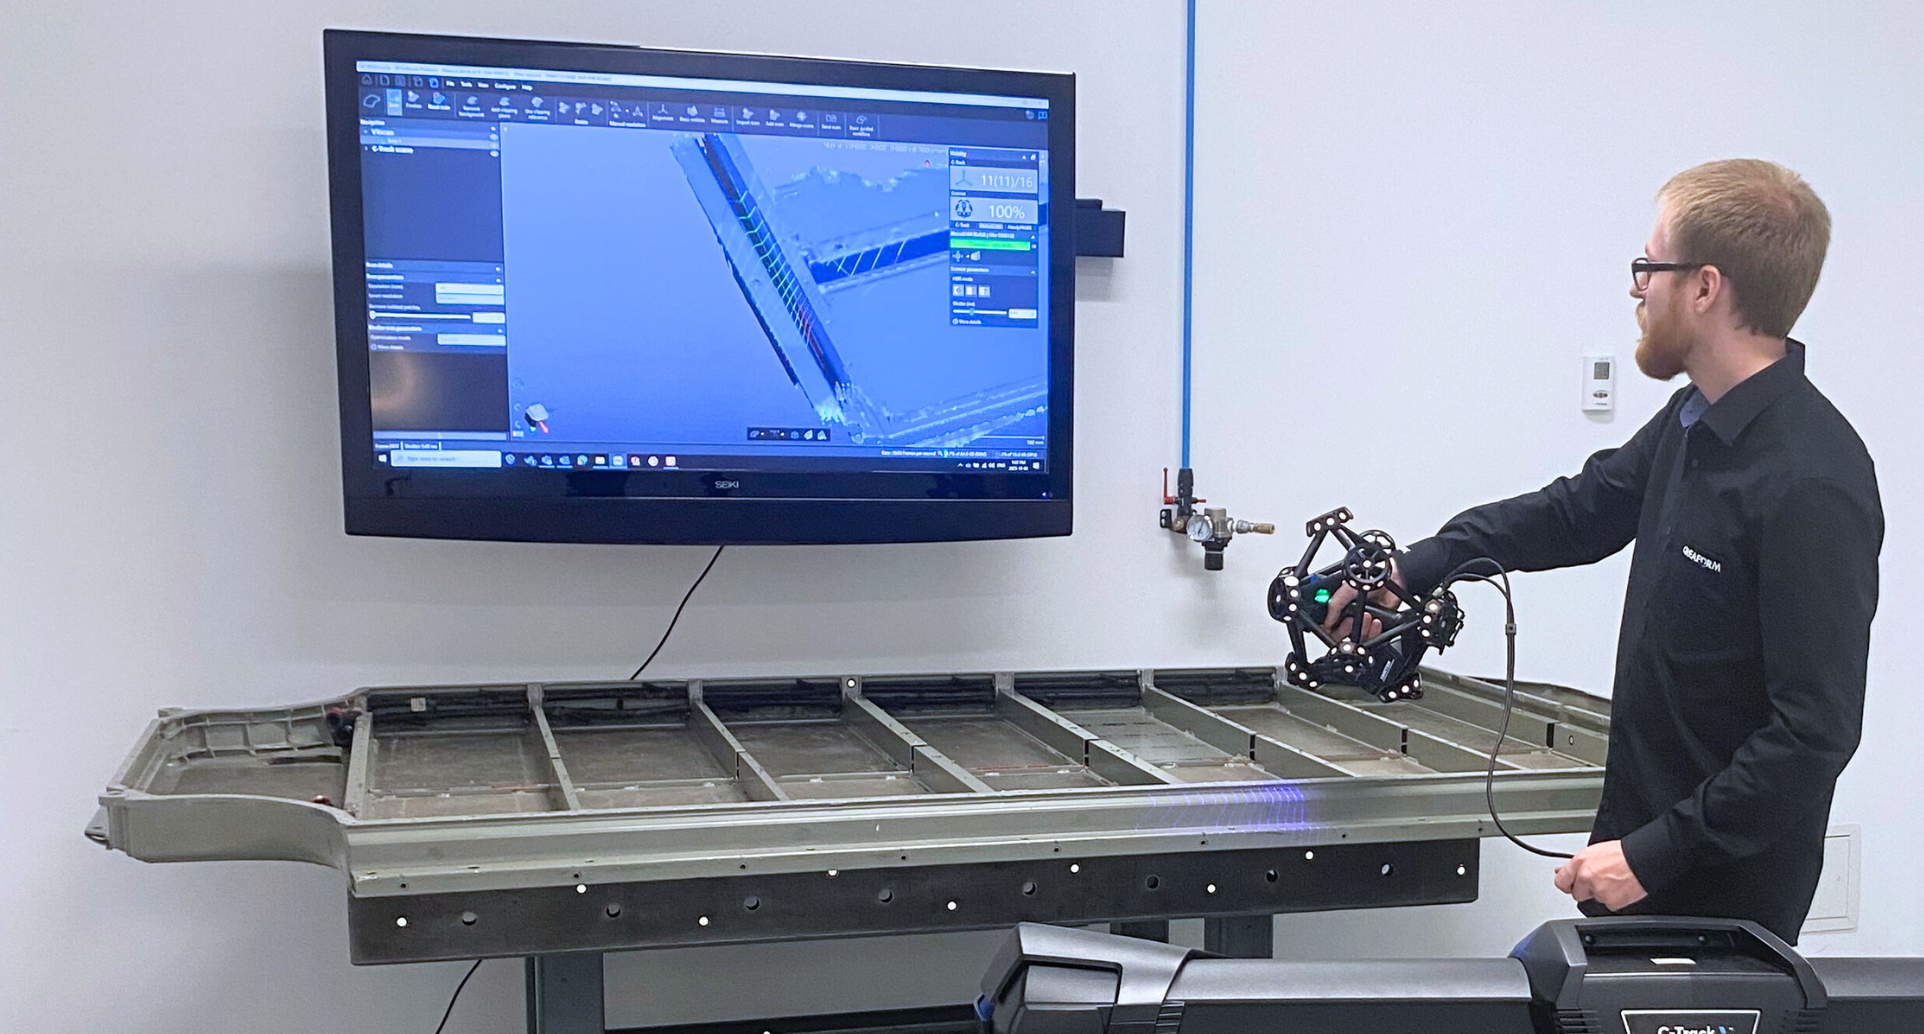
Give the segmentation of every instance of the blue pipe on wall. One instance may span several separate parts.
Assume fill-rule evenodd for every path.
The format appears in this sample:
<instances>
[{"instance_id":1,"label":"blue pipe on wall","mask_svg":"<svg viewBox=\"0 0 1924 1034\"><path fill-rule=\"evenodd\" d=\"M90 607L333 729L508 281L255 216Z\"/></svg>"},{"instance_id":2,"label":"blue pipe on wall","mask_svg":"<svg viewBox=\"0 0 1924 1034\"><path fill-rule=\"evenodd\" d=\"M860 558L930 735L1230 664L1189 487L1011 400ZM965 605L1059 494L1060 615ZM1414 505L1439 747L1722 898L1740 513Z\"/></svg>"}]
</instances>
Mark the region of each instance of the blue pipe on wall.
<instances>
[{"instance_id":1,"label":"blue pipe on wall","mask_svg":"<svg viewBox=\"0 0 1924 1034\"><path fill-rule=\"evenodd\" d=\"M1191 466L1191 429L1194 203L1196 26L1197 0L1187 0L1184 139L1182 318L1181 444L1180 466L1186 470Z\"/></svg>"}]
</instances>

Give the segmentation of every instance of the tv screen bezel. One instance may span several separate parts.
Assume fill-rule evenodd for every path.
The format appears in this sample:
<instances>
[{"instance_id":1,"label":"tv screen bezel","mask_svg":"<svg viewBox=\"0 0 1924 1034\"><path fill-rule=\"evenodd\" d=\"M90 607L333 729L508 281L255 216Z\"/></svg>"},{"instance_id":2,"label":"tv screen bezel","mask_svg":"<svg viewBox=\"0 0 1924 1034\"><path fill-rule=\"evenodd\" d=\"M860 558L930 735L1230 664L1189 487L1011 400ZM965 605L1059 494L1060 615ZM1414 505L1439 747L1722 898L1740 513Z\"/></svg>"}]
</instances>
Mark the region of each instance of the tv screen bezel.
<instances>
[{"instance_id":1,"label":"tv screen bezel","mask_svg":"<svg viewBox=\"0 0 1924 1034\"><path fill-rule=\"evenodd\" d=\"M333 275L345 528L352 535L546 542L699 544L858 543L978 540L1070 535L1072 530L1074 265L1074 75L631 47L622 45L440 36L328 29L323 39L333 254ZM1032 474L969 471L798 475L718 469L639 473L604 470L503 472L381 468L374 456L369 374L358 75L358 61L530 68L1045 98L1049 101L1048 446L1044 472Z\"/></svg>"}]
</instances>

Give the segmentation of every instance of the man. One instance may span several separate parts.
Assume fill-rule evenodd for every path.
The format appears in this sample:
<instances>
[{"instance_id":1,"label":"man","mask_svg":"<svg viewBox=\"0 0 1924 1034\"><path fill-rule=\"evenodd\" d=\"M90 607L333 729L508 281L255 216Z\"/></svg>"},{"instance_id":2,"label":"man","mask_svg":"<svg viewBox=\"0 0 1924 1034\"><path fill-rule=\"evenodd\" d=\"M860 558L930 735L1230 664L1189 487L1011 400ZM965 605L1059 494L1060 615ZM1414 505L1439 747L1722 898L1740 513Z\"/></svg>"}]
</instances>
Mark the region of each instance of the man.
<instances>
[{"instance_id":1,"label":"man","mask_svg":"<svg viewBox=\"0 0 1924 1034\"><path fill-rule=\"evenodd\" d=\"M1814 894L1835 780L1858 745L1883 522L1872 461L1850 425L1804 376L1804 346L1787 337L1816 286L1829 238L1829 212L1801 177L1771 162L1732 159L1678 173L1660 192L1658 223L1632 273L1639 322L1638 367L1660 381L1685 373L1690 381L1625 446L1592 455L1578 476L1559 479L1540 491L1465 511L1399 559L1401 583L1424 593L1464 561L1488 556L1509 570L1540 570L1598 561L1635 542L1617 654L1612 724L1603 795L1589 846L1557 870L1554 882L1588 913L1622 912L1751 918L1794 945Z\"/></svg>"}]
</instances>

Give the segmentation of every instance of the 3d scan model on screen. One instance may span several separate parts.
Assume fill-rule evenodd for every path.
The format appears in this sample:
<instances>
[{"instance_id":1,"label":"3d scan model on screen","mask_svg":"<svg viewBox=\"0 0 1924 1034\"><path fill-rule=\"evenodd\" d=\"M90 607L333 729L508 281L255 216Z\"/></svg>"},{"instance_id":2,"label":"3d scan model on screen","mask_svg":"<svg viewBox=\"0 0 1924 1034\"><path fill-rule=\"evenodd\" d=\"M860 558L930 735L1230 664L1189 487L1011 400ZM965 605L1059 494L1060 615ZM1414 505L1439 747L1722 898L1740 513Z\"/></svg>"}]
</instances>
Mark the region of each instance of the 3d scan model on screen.
<instances>
[{"instance_id":1,"label":"3d scan model on screen","mask_svg":"<svg viewBox=\"0 0 1924 1034\"><path fill-rule=\"evenodd\" d=\"M744 94L725 104L696 89L601 88L531 79L524 70L421 67L400 75L389 62L360 63L371 392L376 458L397 467L781 469L799 462L921 460L930 468L1041 472L1047 461L1049 390L1046 102L976 111L954 104L888 105L857 98ZM457 204L471 217L443 218Z\"/></svg>"},{"instance_id":2,"label":"3d scan model on screen","mask_svg":"<svg viewBox=\"0 0 1924 1034\"><path fill-rule=\"evenodd\" d=\"M714 229L733 273L788 377L825 425L842 425L853 444L964 446L999 431L1006 437L1026 422L1031 438L1045 432L1046 380L1039 349L1003 357L994 367L970 366L969 371L1014 379L955 396L958 385L924 362L887 364L903 324L928 319L929 298L951 297L949 316L958 350L967 349L972 327L1035 325L1040 284L1033 267L1033 241L1019 238L957 239L951 226L987 218L1033 226L1037 215L1038 164L1035 152L950 148L924 144L870 149L861 141L769 139L707 133L678 135L671 146ZM815 162L780 187L764 187L754 171L757 153L766 165ZM893 407L876 401L852 373L852 363L875 371L888 395L905 401ZM995 259L1017 243L1028 267L1013 275ZM975 196L989 183L1029 194ZM868 354L845 360L836 340ZM827 426L803 437L827 441ZM851 170L865 165L876 179Z\"/></svg>"}]
</instances>

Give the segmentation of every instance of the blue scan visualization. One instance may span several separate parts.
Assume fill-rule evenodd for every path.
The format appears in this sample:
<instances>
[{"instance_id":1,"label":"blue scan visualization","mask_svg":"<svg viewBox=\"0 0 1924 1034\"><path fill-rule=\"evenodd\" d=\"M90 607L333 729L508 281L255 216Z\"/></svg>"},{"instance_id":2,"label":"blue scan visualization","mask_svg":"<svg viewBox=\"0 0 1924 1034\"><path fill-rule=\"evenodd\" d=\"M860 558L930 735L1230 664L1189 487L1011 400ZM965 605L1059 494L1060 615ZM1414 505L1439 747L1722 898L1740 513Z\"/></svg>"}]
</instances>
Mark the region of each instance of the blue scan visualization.
<instances>
[{"instance_id":1,"label":"blue scan visualization","mask_svg":"<svg viewBox=\"0 0 1924 1034\"><path fill-rule=\"evenodd\" d=\"M957 393L956 371L898 362L882 403L853 374L836 341L843 336L858 353L896 346L914 349L901 335L916 322L907 309L947 295L951 199L948 163L911 153L903 167L881 183L818 164L774 188L761 182L743 139L727 134L679 134L672 148L715 233L737 284L787 376L824 422L845 425L852 442L930 447L960 445L1041 413L1046 403L1046 377L1031 365L1015 362L977 372L999 382ZM835 322L839 306L849 317Z\"/></svg>"}]
</instances>

